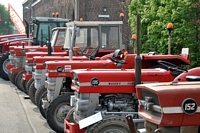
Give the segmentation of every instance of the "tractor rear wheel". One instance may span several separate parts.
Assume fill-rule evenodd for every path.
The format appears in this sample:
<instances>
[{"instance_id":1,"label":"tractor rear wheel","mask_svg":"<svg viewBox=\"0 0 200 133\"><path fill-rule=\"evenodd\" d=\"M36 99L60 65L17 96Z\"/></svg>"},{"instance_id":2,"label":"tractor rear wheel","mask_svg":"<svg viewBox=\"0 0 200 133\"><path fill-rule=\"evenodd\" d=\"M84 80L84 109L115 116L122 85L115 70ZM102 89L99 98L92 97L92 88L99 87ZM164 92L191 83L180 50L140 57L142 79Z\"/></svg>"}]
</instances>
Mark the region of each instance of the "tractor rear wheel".
<instances>
[{"instance_id":1,"label":"tractor rear wheel","mask_svg":"<svg viewBox=\"0 0 200 133\"><path fill-rule=\"evenodd\" d=\"M130 133L130 131L127 123L125 117L113 115L111 117L111 115L109 116L104 116L102 120L87 128L86 132L84 133Z\"/></svg>"},{"instance_id":2,"label":"tractor rear wheel","mask_svg":"<svg viewBox=\"0 0 200 133\"><path fill-rule=\"evenodd\" d=\"M59 96L51 102L47 110L46 118L47 120L48 125L55 131L58 132L63 132L64 126L64 120L66 117L69 111L72 107L70 105L70 95L72 94L67 93Z\"/></svg>"},{"instance_id":3,"label":"tractor rear wheel","mask_svg":"<svg viewBox=\"0 0 200 133\"><path fill-rule=\"evenodd\" d=\"M42 116L46 119L46 109L43 108L43 104L42 99L48 100L47 99L47 90L44 94L43 92L43 96L42 94L40 101L39 102L39 107L38 107Z\"/></svg>"},{"instance_id":4,"label":"tractor rear wheel","mask_svg":"<svg viewBox=\"0 0 200 133\"><path fill-rule=\"evenodd\" d=\"M28 80L26 87L26 92L29 96L29 89L31 85L34 80L34 78L32 78Z\"/></svg>"},{"instance_id":5,"label":"tractor rear wheel","mask_svg":"<svg viewBox=\"0 0 200 133\"><path fill-rule=\"evenodd\" d=\"M36 90L35 95L35 102L38 107L39 107L39 103L42 95L46 92L47 92L47 88L45 88L45 85L42 85Z\"/></svg>"},{"instance_id":6,"label":"tractor rear wheel","mask_svg":"<svg viewBox=\"0 0 200 133\"><path fill-rule=\"evenodd\" d=\"M21 82L22 76L25 72L26 74L26 71L24 70L20 72L16 75L15 82L15 83L18 89L24 92L26 91L24 90Z\"/></svg>"},{"instance_id":7,"label":"tractor rear wheel","mask_svg":"<svg viewBox=\"0 0 200 133\"><path fill-rule=\"evenodd\" d=\"M9 52L6 52L5 54L4 52L0 58L0 74L1 78L5 80L9 80L8 75L8 71L6 67L6 65L10 63L9 56Z\"/></svg>"},{"instance_id":8,"label":"tractor rear wheel","mask_svg":"<svg viewBox=\"0 0 200 133\"><path fill-rule=\"evenodd\" d=\"M36 90L35 86L35 82L34 80L30 86L29 91L29 96L32 103L36 105L35 98L35 94Z\"/></svg>"}]
</instances>

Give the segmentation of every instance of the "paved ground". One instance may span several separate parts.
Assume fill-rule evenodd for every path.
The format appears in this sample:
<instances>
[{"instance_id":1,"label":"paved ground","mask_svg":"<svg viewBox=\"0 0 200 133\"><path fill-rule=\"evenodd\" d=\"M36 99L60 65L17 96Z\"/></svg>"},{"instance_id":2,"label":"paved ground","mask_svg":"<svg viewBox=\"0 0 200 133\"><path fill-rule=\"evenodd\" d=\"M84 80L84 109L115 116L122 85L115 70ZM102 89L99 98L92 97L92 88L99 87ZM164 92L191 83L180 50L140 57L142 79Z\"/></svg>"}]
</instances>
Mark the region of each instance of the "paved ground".
<instances>
[{"instance_id":1,"label":"paved ground","mask_svg":"<svg viewBox=\"0 0 200 133\"><path fill-rule=\"evenodd\" d=\"M29 100L31 99L24 99L25 94L16 88L10 81L6 81L0 78L0 133L55 133L48 125L46 121L41 115L38 108Z\"/></svg>"}]
</instances>

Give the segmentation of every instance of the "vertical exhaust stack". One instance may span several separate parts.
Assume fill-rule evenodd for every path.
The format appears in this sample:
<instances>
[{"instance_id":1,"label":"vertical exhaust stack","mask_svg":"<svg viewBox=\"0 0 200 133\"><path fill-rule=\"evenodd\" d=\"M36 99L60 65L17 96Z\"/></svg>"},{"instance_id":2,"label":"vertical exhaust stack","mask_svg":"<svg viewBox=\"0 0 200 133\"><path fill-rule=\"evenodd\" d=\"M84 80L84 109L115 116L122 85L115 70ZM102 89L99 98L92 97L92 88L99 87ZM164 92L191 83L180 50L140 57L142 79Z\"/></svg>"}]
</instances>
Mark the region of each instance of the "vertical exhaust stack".
<instances>
[{"instance_id":1,"label":"vertical exhaust stack","mask_svg":"<svg viewBox=\"0 0 200 133\"><path fill-rule=\"evenodd\" d=\"M44 46L43 35L43 30L41 28L41 37L40 46L43 47Z\"/></svg>"},{"instance_id":2,"label":"vertical exhaust stack","mask_svg":"<svg viewBox=\"0 0 200 133\"><path fill-rule=\"evenodd\" d=\"M29 28L29 24L26 19L24 19L25 29L25 33L26 31L27 38L30 38Z\"/></svg>"},{"instance_id":3,"label":"vertical exhaust stack","mask_svg":"<svg viewBox=\"0 0 200 133\"><path fill-rule=\"evenodd\" d=\"M135 58L136 65L135 72L136 72L135 77L135 85L140 84L141 84L141 63L140 48L140 16L138 13L137 18L137 52L136 50L137 54Z\"/></svg>"},{"instance_id":4,"label":"vertical exhaust stack","mask_svg":"<svg viewBox=\"0 0 200 133\"><path fill-rule=\"evenodd\" d=\"M47 44L48 48L48 56L51 56L52 52L50 40L50 26L48 26L48 40Z\"/></svg>"}]
</instances>

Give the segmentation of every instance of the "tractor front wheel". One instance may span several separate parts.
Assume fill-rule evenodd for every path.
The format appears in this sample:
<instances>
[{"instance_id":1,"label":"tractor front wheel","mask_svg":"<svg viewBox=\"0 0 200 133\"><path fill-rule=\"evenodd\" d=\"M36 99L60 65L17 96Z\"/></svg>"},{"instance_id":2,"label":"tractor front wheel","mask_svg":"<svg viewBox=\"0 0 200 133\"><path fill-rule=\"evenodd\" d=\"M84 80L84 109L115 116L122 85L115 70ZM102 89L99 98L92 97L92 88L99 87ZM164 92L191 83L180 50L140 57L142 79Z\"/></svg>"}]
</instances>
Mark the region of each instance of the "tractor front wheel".
<instances>
[{"instance_id":1,"label":"tractor front wheel","mask_svg":"<svg viewBox=\"0 0 200 133\"><path fill-rule=\"evenodd\" d=\"M26 74L26 71L24 70L20 72L16 75L15 82L15 83L18 89L24 92L26 91L24 90L21 82L22 76L25 72Z\"/></svg>"},{"instance_id":2,"label":"tractor front wheel","mask_svg":"<svg viewBox=\"0 0 200 133\"><path fill-rule=\"evenodd\" d=\"M0 58L0 74L1 78L5 80L9 80L8 75L8 71L6 67L6 65L10 63L9 56L9 52L6 52L5 54L4 52Z\"/></svg>"},{"instance_id":3,"label":"tractor front wheel","mask_svg":"<svg viewBox=\"0 0 200 133\"><path fill-rule=\"evenodd\" d=\"M34 80L34 78L30 78L32 79L29 79L26 85L26 89L25 87L26 91L26 92L29 96L29 89L31 85Z\"/></svg>"},{"instance_id":4,"label":"tractor front wheel","mask_svg":"<svg viewBox=\"0 0 200 133\"><path fill-rule=\"evenodd\" d=\"M24 92L24 93L28 94L26 91L26 86L28 81L27 80L23 80L23 78L21 78L21 81L20 81L22 85L22 89Z\"/></svg>"},{"instance_id":5,"label":"tractor front wheel","mask_svg":"<svg viewBox=\"0 0 200 133\"><path fill-rule=\"evenodd\" d=\"M102 118L104 119L87 128L86 132L84 133L130 133L130 131L128 125L126 121L125 116L123 117L118 116L114 115L110 116L106 116Z\"/></svg>"},{"instance_id":6,"label":"tractor front wheel","mask_svg":"<svg viewBox=\"0 0 200 133\"><path fill-rule=\"evenodd\" d=\"M11 73L11 81L15 86L16 84L15 83L15 79L17 75L17 73Z\"/></svg>"},{"instance_id":7,"label":"tractor front wheel","mask_svg":"<svg viewBox=\"0 0 200 133\"><path fill-rule=\"evenodd\" d=\"M42 116L46 119L46 109L43 108L43 104L42 99L47 100L47 90L44 94L43 92L43 95L42 95L40 100L39 103L38 107L40 112Z\"/></svg>"},{"instance_id":8,"label":"tractor front wheel","mask_svg":"<svg viewBox=\"0 0 200 133\"><path fill-rule=\"evenodd\" d=\"M35 98L35 94L36 90L35 86L35 82L34 80L30 86L29 91L29 96L32 103L36 105Z\"/></svg>"},{"instance_id":9,"label":"tractor front wheel","mask_svg":"<svg viewBox=\"0 0 200 133\"><path fill-rule=\"evenodd\" d=\"M45 85L42 85L36 90L35 95L35 102L38 107L39 107L39 103L42 96L46 91L47 93L47 88L45 88Z\"/></svg>"},{"instance_id":10,"label":"tractor front wheel","mask_svg":"<svg viewBox=\"0 0 200 133\"><path fill-rule=\"evenodd\" d=\"M47 110L46 118L47 120L48 125L55 131L58 132L63 132L64 126L64 120L66 117L68 113L72 107L70 105L70 94L68 93L64 94L59 96L51 102Z\"/></svg>"}]
</instances>

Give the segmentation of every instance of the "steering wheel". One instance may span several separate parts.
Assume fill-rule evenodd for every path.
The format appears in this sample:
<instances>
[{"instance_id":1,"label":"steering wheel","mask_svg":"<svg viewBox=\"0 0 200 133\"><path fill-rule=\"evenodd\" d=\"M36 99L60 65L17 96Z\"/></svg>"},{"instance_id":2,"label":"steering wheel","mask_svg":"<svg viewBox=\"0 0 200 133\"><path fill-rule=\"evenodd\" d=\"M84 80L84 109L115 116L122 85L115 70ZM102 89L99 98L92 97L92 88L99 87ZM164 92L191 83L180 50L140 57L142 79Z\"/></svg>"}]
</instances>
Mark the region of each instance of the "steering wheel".
<instances>
[{"instance_id":1,"label":"steering wheel","mask_svg":"<svg viewBox=\"0 0 200 133\"><path fill-rule=\"evenodd\" d=\"M84 55L90 59L91 60L95 60L95 57L91 55L83 53L83 55Z\"/></svg>"},{"instance_id":2,"label":"steering wheel","mask_svg":"<svg viewBox=\"0 0 200 133\"><path fill-rule=\"evenodd\" d=\"M168 69L169 70L183 72L187 72L187 70L176 65L166 61L160 60L158 60L158 63L162 65Z\"/></svg>"},{"instance_id":3,"label":"steering wheel","mask_svg":"<svg viewBox=\"0 0 200 133\"><path fill-rule=\"evenodd\" d=\"M108 57L110 60L116 63L124 64L128 64L124 61L122 60L117 60L112 57Z\"/></svg>"}]
</instances>

